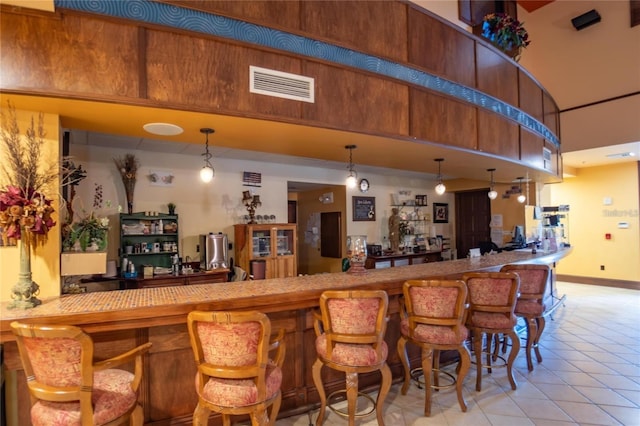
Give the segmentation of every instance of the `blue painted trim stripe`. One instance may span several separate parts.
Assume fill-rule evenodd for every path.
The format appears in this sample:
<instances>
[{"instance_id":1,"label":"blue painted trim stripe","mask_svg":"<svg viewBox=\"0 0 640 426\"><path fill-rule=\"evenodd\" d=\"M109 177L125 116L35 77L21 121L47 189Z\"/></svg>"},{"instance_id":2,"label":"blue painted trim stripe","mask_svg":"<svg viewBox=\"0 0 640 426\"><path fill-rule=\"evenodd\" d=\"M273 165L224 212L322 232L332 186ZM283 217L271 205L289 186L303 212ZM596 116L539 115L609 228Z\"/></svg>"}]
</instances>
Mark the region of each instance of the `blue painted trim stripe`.
<instances>
[{"instance_id":1,"label":"blue painted trim stripe","mask_svg":"<svg viewBox=\"0 0 640 426\"><path fill-rule=\"evenodd\" d=\"M249 43L335 63L390 77L459 99L509 118L513 120L550 141L559 149L560 141L545 125L520 109L482 92L423 71L360 52L309 38L230 18L204 12L146 0L54 0L55 7L71 9L176 28Z\"/></svg>"}]
</instances>

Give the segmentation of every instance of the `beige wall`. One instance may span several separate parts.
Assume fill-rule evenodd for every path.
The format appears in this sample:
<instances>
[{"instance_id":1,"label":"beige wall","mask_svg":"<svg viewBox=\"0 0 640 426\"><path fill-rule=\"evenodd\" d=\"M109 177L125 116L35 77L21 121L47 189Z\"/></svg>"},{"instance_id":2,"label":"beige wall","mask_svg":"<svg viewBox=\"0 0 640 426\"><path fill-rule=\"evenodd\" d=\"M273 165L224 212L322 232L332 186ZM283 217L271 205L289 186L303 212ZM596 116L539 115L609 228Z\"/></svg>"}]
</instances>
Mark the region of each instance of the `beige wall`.
<instances>
[{"instance_id":1,"label":"beige wall","mask_svg":"<svg viewBox=\"0 0 640 426\"><path fill-rule=\"evenodd\" d=\"M54 188L48 195L52 200L55 211L53 218L58 224L48 232L47 242L32 253L31 264L33 279L40 287L39 299L60 295L60 259L59 252L60 248L59 201L56 189L58 184L56 180ZM19 251L17 247L0 247L0 301L11 301L11 289L17 281L19 269ZM44 117L44 127L46 134L45 144L42 157L59 165L60 152L59 145L59 120L57 115L47 114ZM32 117L36 127L38 122L38 112L21 111L17 109L16 114L22 136L26 129L30 126ZM0 163L4 158L0 157Z\"/></svg>"},{"instance_id":2,"label":"beige wall","mask_svg":"<svg viewBox=\"0 0 640 426\"><path fill-rule=\"evenodd\" d=\"M629 162L613 166L604 166L579 169L576 177L567 179L561 184L547 186L544 191L548 193L549 200L552 205L570 204L569 229L569 239L574 252L558 264L557 273L565 275L640 282L640 230L638 173L640 162ZM623 230L617 225L621 222L627 222L630 226ZM604 198L612 199L612 205L603 205ZM607 233L611 234L611 240L604 239ZM600 265L604 265L605 269L601 270Z\"/></svg>"}]
</instances>

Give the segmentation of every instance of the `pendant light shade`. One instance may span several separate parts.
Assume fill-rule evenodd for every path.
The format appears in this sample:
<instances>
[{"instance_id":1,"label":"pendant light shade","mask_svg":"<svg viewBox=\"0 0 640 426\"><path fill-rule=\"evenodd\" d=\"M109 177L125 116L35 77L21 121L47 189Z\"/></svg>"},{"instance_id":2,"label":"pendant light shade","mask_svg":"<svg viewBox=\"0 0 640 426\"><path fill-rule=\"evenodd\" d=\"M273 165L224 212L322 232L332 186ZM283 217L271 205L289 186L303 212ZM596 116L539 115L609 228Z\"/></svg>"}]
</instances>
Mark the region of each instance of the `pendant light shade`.
<instances>
[{"instance_id":1,"label":"pendant light shade","mask_svg":"<svg viewBox=\"0 0 640 426\"><path fill-rule=\"evenodd\" d=\"M498 194L494 187L495 185L494 178L494 174L495 168L490 168L492 169L487 169L491 174L490 189L487 195L488 195L489 199L494 200L497 198Z\"/></svg>"},{"instance_id":2,"label":"pendant light shade","mask_svg":"<svg viewBox=\"0 0 640 426\"><path fill-rule=\"evenodd\" d=\"M523 203L526 201L526 197L524 193L522 193L522 181L523 177L518 177L519 183L520 194L518 195L517 200L519 203Z\"/></svg>"},{"instance_id":3,"label":"pendant light shade","mask_svg":"<svg viewBox=\"0 0 640 426\"><path fill-rule=\"evenodd\" d=\"M438 162L438 183L435 187L435 191L437 195L442 195L444 194L446 190L446 186L443 184L442 179L441 168L441 164L444 159L442 158L436 158L438 159L434 159L434 161Z\"/></svg>"},{"instance_id":4,"label":"pendant light shade","mask_svg":"<svg viewBox=\"0 0 640 426\"><path fill-rule=\"evenodd\" d=\"M215 132L212 128L201 128L200 131L201 133L205 134L205 152L203 153L205 164L200 171L200 178L202 182L207 183L211 182L214 176L214 169L210 161L213 155L209 151L209 143L208 139L209 135Z\"/></svg>"},{"instance_id":5,"label":"pendant light shade","mask_svg":"<svg viewBox=\"0 0 640 426\"><path fill-rule=\"evenodd\" d=\"M357 184L357 173L354 169L354 165L352 159L352 155L353 149L355 149L358 147L355 145L346 145L345 148L349 150L349 159L348 170L349 174L346 180L346 186L351 189L355 188Z\"/></svg>"}]
</instances>

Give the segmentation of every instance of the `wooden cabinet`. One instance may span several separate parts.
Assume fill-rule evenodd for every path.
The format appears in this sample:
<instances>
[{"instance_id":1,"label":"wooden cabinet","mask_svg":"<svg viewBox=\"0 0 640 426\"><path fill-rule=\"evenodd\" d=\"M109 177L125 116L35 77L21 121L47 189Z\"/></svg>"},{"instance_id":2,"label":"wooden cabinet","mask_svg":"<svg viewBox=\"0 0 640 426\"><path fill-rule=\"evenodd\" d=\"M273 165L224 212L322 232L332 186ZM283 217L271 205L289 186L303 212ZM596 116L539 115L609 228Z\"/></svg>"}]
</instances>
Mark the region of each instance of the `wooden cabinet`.
<instances>
[{"instance_id":1,"label":"wooden cabinet","mask_svg":"<svg viewBox=\"0 0 640 426\"><path fill-rule=\"evenodd\" d=\"M393 267L411 265L441 261L442 259L440 251L428 251L428 252L397 254L378 256L367 256L365 263L365 269L383 269Z\"/></svg>"},{"instance_id":2,"label":"wooden cabinet","mask_svg":"<svg viewBox=\"0 0 640 426\"><path fill-rule=\"evenodd\" d=\"M156 268L165 268L170 269L172 265L172 257L178 253L179 232L178 227L178 215L157 214L152 216L142 213L120 214L120 265L131 262L135 265L136 274L131 274L127 271L121 271L126 278L142 277L142 266L147 265ZM126 257L127 262L123 262Z\"/></svg>"},{"instance_id":3,"label":"wooden cabinet","mask_svg":"<svg viewBox=\"0 0 640 426\"><path fill-rule=\"evenodd\" d=\"M228 278L229 270L223 268L210 271L175 276L171 275L159 275L152 278L132 278L124 280L124 285L126 289L130 289L154 287L179 286L187 285L220 283L227 282Z\"/></svg>"},{"instance_id":4,"label":"wooden cabinet","mask_svg":"<svg viewBox=\"0 0 640 426\"><path fill-rule=\"evenodd\" d=\"M236 265L252 275L251 261L259 262L261 268L264 261L264 279L292 277L297 275L297 233L295 224L236 224L234 228L234 236Z\"/></svg>"}]
</instances>

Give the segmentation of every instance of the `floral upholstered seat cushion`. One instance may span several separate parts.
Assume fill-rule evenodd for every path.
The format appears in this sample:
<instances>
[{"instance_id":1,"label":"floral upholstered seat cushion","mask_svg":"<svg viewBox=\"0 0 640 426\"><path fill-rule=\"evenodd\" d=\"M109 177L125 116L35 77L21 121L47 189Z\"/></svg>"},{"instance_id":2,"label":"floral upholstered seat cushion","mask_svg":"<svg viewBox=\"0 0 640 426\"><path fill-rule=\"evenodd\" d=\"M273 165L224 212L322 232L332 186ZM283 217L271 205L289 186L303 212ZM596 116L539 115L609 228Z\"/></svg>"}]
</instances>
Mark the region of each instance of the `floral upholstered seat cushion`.
<instances>
[{"instance_id":1,"label":"floral upholstered seat cushion","mask_svg":"<svg viewBox=\"0 0 640 426\"><path fill-rule=\"evenodd\" d=\"M508 316L502 313L473 312L471 316L470 325L477 327L491 329L500 329L511 328L515 326L517 321L515 315L510 315Z\"/></svg>"},{"instance_id":2,"label":"floral upholstered seat cushion","mask_svg":"<svg viewBox=\"0 0 640 426\"><path fill-rule=\"evenodd\" d=\"M376 351L372 345L356 344L336 343L331 355L330 361L340 364L351 366L366 366L379 364L387 359L388 353L388 348L386 342L381 342L381 360L376 355ZM316 339L316 348L318 356L327 360L327 342L326 335L323 334Z\"/></svg>"},{"instance_id":3,"label":"floral upholstered seat cushion","mask_svg":"<svg viewBox=\"0 0 640 426\"><path fill-rule=\"evenodd\" d=\"M454 345L462 343L468 336L468 330L463 326L459 326L457 334L452 327L444 326L439 326L422 324L418 324L415 329L412 336L415 340L426 343L445 345ZM400 325L402 334L406 336L410 336L409 323L408 319L403 319Z\"/></svg>"},{"instance_id":4,"label":"floral upholstered seat cushion","mask_svg":"<svg viewBox=\"0 0 640 426\"><path fill-rule=\"evenodd\" d=\"M336 298L328 301L327 305L331 321L332 331L336 333L356 335L371 334L376 332L376 322L379 310L380 300L376 298ZM386 342L381 341L381 359L376 355L376 351L373 345L365 344L358 344L336 343L331 354L330 361L341 364L352 366L365 366L379 364L387 359L388 349ZM316 351L321 358L328 359L327 340L326 334L321 334L316 340Z\"/></svg>"},{"instance_id":5,"label":"floral upholstered seat cushion","mask_svg":"<svg viewBox=\"0 0 640 426\"><path fill-rule=\"evenodd\" d=\"M257 348L262 328L259 322L225 323L215 323L199 322L197 327L201 342L206 362L215 366L228 367L254 366L257 362ZM258 391L254 381L249 379L230 379L210 378L203 388L201 397L214 404L227 407L252 405L259 402L258 397ZM280 390L282 379L282 370L270 360L265 372L266 392L266 400L272 397ZM196 389L199 389L198 377L196 374Z\"/></svg>"},{"instance_id":6,"label":"floral upholstered seat cushion","mask_svg":"<svg viewBox=\"0 0 640 426\"><path fill-rule=\"evenodd\" d=\"M542 304L537 301L531 300L518 300L516 304L515 311L516 314L542 315L546 311L546 306L543 302Z\"/></svg>"},{"instance_id":7,"label":"floral upholstered seat cushion","mask_svg":"<svg viewBox=\"0 0 640 426\"><path fill-rule=\"evenodd\" d=\"M258 391L254 381L247 379L235 380L237 379L228 379L210 378L204 387L201 396L208 401L216 405L227 407L236 407L252 405L261 402L258 398ZM272 398L280 389L282 381L282 370L271 362L266 368L266 400ZM196 389L199 389L198 382L198 376L196 376Z\"/></svg>"},{"instance_id":8,"label":"floral upholstered seat cushion","mask_svg":"<svg viewBox=\"0 0 640 426\"><path fill-rule=\"evenodd\" d=\"M131 385L134 375L124 370L111 369L95 372L92 399L94 410L93 425L103 425L123 415L137 403L137 394L132 390ZM31 420L33 426L56 426L61 425L70 426L81 425L80 408L80 402L58 402L38 401L31 409Z\"/></svg>"}]
</instances>

